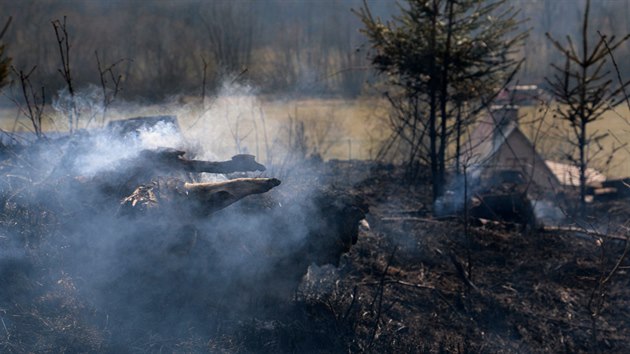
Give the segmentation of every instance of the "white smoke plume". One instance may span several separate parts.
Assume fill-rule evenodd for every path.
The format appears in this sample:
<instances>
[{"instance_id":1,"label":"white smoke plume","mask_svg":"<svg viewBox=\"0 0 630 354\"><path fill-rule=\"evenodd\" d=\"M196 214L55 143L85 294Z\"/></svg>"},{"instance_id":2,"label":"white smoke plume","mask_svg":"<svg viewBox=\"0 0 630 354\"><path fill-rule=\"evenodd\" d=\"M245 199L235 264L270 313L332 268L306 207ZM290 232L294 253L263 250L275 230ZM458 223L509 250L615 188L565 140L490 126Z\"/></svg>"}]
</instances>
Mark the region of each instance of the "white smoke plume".
<instances>
[{"instance_id":1,"label":"white smoke plume","mask_svg":"<svg viewBox=\"0 0 630 354\"><path fill-rule=\"evenodd\" d=\"M120 199L111 198L112 189L103 189L96 181L104 174L128 169L140 152L146 149L167 148L182 149L197 159L224 160L237 153L256 154L263 151L264 129L270 134L265 138L270 145L271 133L278 128L262 124L260 102L253 88L229 82L201 111L191 103L167 108L119 102L108 110L111 118L134 117L146 114L178 115L178 125L161 122L124 135L103 126L76 132L71 136L45 140L28 147L28 178L19 178L19 189L11 180L1 185L4 196L19 194L19 202L27 208L35 205L55 217L46 231L37 234L40 250L33 259L28 253L9 250L0 252L0 273L17 262L31 264L31 268L55 270L41 276L52 284L70 284L82 302L94 309L99 326L111 320L111 343L120 342L122 347L136 336L148 332L186 331L193 326L204 332L216 329L227 312L250 318L261 297L287 296L300 280L294 275L296 269L307 269L310 261L301 255L312 247L309 243L337 232L321 220L323 210L314 200L322 201L311 186L300 188L295 184L289 193L284 183L272 192L244 200L195 223L173 218L167 213L160 217L128 217L119 213ZM105 111L93 89L77 92L75 99L88 117ZM69 108L66 98L60 98L54 103L60 115ZM24 175L26 170L16 164L7 174ZM11 239L23 240L18 231L8 229ZM326 262L336 258L326 254ZM3 206L6 211L10 204L6 200Z\"/></svg>"}]
</instances>

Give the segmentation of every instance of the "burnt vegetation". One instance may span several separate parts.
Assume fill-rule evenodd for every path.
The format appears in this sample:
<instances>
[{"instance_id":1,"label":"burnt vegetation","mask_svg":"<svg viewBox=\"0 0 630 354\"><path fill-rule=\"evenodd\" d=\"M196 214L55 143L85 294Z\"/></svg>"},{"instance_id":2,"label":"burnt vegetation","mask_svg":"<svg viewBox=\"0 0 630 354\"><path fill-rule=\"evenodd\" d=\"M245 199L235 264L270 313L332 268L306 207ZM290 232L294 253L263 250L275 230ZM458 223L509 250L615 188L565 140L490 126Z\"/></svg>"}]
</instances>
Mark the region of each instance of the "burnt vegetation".
<instances>
[{"instance_id":1,"label":"burnt vegetation","mask_svg":"<svg viewBox=\"0 0 630 354\"><path fill-rule=\"evenodd\" d=\"M432 199L428 175L413 191L399 183L405 169L371 162L332 162L304 167L287 182L287 190L248 200L202 219L170 208L131 215L118 209L112 190L95 191L102 181L47 180L36 186L22 180L27 169L11 158L3 161L3 170L12 169L3 180L2 239L2 349L8 352L65 351L286 352L422 352L623 351L627 343L627 316L620 309L628 304L624 237L615 240L612 233L593 237L579 231L526 232L507 223L472 224L467 232L459 219L442 220L430 218ZM592 207L614 209L619 222L625 220L630 206L619 201ZM357 223L369 204L369 229ZM20 164L28 161L28 152L20 152ZM307 227L310 237L294 239ZM80 185L72 188L72 198L68 197L67 183ZM473 263L472 273L467 271L467 262Z\"/></svg>"},{"instance_id":2,"label":"burnt vegetation","mask_svg":"<svg viewBox=\"0 0 630 354\"><path fill-rule=\"evenodd\" d=\"M544 41L539 57L529 61L527 47L553 28L551 18L562 12L554 1L460 0L408 0L390 8L385 2L361 1L300 2L264 1L108 2L82 2L65 16L64 7L52 1L12 3L7 9L33 14L31 25L15 24L11 16L0 32L0 60L0 87L19 93L10 97L23 119L18 122L29 133L1 131L0 147L0 352L13 353L198 353L416 353L626 352L630 344L629 289L630 185L629 178L598 180L591 166L605 166L626 143L606 146L607 133L589 130L609 112L628 101L626 68L615 60L627 52L627 35L616 39L605 32L619 24L591 18L610 10L599 2L583 1L579 44L568 34L566 45L551 32ZM327 159L331 135L341 129L332 118L309 125L290 113L279 139L268 132L262 106L259 113L236 109L236 117L224 116L236 155L221 160L189 136L209 139L202 127L223 86L245 83L275 97L320 95L380 100L388 108L381 127L389 133L374 160ZM133 96L159 101L175 92L195 101L193 118L131 112L123 120L110 120L111 110ZM568 139L570 149L549 154L565 156L563 165L539 153L537 136L545 127L548 112ZM37 32L43 11L60 16L41 22L48 26L48 44L22 42L25 35ZM537 106L533 134L524 134L518 105ZM123 16L109 31L91 16L98 12ZM49 128L45 112L52 104L68 126ZM96 77L95 99L84 100L81 87ZM246 114L260 114L259 125L248 130L241 125ZM544 9L540 26L529 29L526 17ZM256 154L264 150L264 158L250 154L247 136L256 135ZM547 87L517 85L520 78L542 83L547 74ZM90 72L83 54L92 52Z\"/></svg>"}]
</instances>

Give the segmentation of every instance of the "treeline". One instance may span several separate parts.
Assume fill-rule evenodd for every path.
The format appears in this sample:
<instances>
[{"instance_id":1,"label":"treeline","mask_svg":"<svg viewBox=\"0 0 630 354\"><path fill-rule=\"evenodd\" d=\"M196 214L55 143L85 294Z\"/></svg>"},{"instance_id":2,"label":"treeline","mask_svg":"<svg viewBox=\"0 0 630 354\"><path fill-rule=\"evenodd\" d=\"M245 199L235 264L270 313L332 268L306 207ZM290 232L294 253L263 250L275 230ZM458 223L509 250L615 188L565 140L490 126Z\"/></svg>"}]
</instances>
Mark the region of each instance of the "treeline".
<instances>
[{"instance_id":1,"label":"treeline","mask_svg":"<svg viewBox=\"0 0 630 354\"><path fill-rule=\"evenodd\" d=\"M585 0L509 0L515 8L520 9L523 17L530 20L524 25L531 29L529 38L526 42L522 52L526 60L519 76L520 81L527 84L544 84L544 78L553 75L554 71L551 67L551 63L563 63L565 58L553 45L544 34L549 33L566 44L567 36L578 39L581 35L585 4ZM600 38L598 32L607 36L611 41L611 34L621 38L630 32L630 0L597 0L590 3L589 41L596 44ZM630 48L629 44L625 44L615 52L623 78L630 78L630 63L622 59L630 56ZM573 44L579 46L579 42Z\"/></svg>"},{"instance_id":2,"label":"treeline","mask_svg":"<svg viewBox=\"0 0 630 354\"><path fill-rule=\"evenodd\" d=\"M223 79L237 76L253 84L265 93L334 94L359 95L368 71L364 53L357 51L363 40L358 30L359 22L350 10L361 5L361 1L290 1L284 0L244 1L4 1L2 15L13 16L13 24L4 39L14 66L24 70L37 66L35 77L51 90L59 89L65 85L58 72L60 61L58 46L50 20L67 18L70 45L70 63L75 83L99 83L96 56L97 51L104 68L116 62L115 73L122 76L123 96L157 98L177 93L201 94L204 78L208 90L216 89ZM389 3L376 1L374 7L387 10Z\"/></svg>"},{"instance_id":3,"label":"treeline","mask_svg":"<svg viewBox=\"0 0 630 354\"><path fill-rule=\"evenodd\" d=\"M77 0L60 1L50 0L2 0L0 16L14 18L3 40L14 67L25 72L37 67L31 79L54 94L66 85L59 72L61 65L58 44L50 21L66 17L70 46L70 66L76 86L101 85L96 56L98 52L101 70L115 64L111 72L121 77L122 97L158 99L179 93L197 95L217 89L225 78L237 78L252 83L263 93L276 94L357 96L362 93L371 74L364 47L366 40L360 32L361 23L352 11L363 6L362 0L323 0L317 1L283 0L246 1L234 0L209 1L193 0L169 1ZM527 59L519 77L521 83L542 83L549 72L549 64L560 59L543 33L550 32L559 37L578 34L581 11L580 1L532 0L516 0L511 3L522 10L521 16L530 18L526 25L533 30L522 52ZM630 0L601 0L592 4L593 25L604 33L629 33ZM386 18L399 11L394 1L370 0L368 4L375 16ZM630 48L620 48L620 58L630 54ZM623 74L630 74L630 64L621 68Z\"/></svg>"}]
</instances>

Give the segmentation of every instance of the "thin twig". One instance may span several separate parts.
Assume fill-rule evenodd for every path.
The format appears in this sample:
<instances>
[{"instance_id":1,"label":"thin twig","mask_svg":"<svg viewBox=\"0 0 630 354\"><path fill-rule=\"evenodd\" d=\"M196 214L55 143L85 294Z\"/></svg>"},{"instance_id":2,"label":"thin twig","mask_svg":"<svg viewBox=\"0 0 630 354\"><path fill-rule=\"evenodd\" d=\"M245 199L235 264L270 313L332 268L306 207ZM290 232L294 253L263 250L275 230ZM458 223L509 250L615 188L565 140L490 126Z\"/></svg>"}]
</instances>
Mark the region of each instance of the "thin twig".
<instances>
[{"instance_id":1,"label":"thin twig","mask_svg":"<svg viewBox=\"0 0 630 354\"><path fill-rule=\"evenodd\" d=\"M375 339L382 312L383 295L384 293L386 275L393 260L398 247L395 247L391 253L385 268L381 276L380 282L377 295L374 299L378 298L377 311L372 330L369 343L367 348L371 348ZM375 304L372 302L372 306Z\"/></svg>"},{"instance_id":2,"label":"thin twig","mask_svg":"<svg viewBox=\"0 0 630 354\"><path fill-rule=\"evenodd\" d=\"M7 339L11 338L9 337L11 336L9 331L2 316L0 316L0 320L2 323L4 329L6 333Z\"/></svg>"}]
</instances>

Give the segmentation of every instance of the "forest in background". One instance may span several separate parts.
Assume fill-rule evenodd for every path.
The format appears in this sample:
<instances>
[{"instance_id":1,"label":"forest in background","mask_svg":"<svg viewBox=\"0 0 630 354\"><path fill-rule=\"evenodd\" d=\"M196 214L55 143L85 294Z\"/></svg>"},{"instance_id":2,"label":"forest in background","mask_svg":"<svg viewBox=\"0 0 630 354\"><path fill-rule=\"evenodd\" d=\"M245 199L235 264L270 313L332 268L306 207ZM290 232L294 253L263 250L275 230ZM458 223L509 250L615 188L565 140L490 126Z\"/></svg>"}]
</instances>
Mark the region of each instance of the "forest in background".
<instances>
[{"instance_id":1,"label":"forest in background","mask_svg":"<svg viewBox=\"0 0 630 354\"><path fill-rule=\"evenodd\" d=\"M116 63L113 71L122 78L120 96L126 99L160 100L177 94L202 95L204 83L208 93L216 91L225 78L238 78L257 88L260 93L290 97L317 96L356 97L366 92L374 76L368 65L366 40L360 32L361 22L352 11L362 7L362 0L334 0L312 1L284 0L249 1L122 1L118 0L18 1L2 0L2 22L12 16L12 22L3 39L7 55L13 58L12 65L18 70L28 71L36 66L32 79L34 84L44 86L49 93L55 93L66 86L58 70L61 66L58 46L51 21L67 19L70 42L70 64L76 86L100 85L96 52L104 68ZM551 75L550 63L563 59L544 35L548 31L557 38L576 37L583 9L580 1L530 0L509 1L516 8L520 8L522 19L529 19L522 27L532 29L521 54L527 59L517 79L520 84L543 84L545 76ZM593 2L591 10L593 26L605 34L623 35L630 32L630 1L601 0ZM374 15L387 19L398 11L395 1L371 0L366 2ZM621 75L630 77L630 66L620 59ZM618 50L619 57L624 58L630 54L628 45Z\"/></svg>"}]
</instances>

